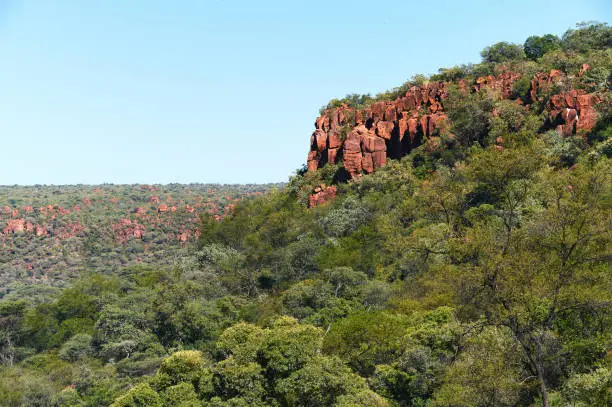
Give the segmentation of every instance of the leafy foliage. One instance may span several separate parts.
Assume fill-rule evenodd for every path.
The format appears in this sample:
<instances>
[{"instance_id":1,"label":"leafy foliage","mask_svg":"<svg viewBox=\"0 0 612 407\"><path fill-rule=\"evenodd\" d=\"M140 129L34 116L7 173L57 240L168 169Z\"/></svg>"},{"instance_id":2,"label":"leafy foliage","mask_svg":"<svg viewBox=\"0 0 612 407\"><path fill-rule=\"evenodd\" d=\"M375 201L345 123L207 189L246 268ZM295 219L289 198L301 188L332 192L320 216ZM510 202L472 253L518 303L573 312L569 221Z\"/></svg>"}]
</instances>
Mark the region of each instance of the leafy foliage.
<instances>
[{"instance_id":1,"label":"leafy foliage","mask_svg":"<svg viewBox=\"0 0 612 407\"><path fill-rule=\"evenodd\" d=\"M500 42L485 48L481 53L483 60L490 63L498 63L519 60L524 58L524 53L523 48L519 45L506 42Z\"/></svg>"},{"instance_id":2,"label":"leafy foliage","mask_svg":"<svg viewBox=\"0 0 612 407\"><path fill-rule=\"evenodd\" d=\"M606 104L598 106L600 117L597 127L583 137L563 137L547 130L539 110L500 98L495 92L465 95L459 86L451 89L444 107L452 121L454 138L446 139L440 151L430 151L426 145L362 178L343 182L338 165L294 176L285 187L240 202L224 217L200 216L198 243L186 244L180 255L161 263L99 269L93 262L65 287L24 286L0 299L0 399L8 406L35 405L80 406L343 406L605 406L610 404L611 291L609 273L610 215L610 111ZM554 66L577 71L584 62L605 70L608 26L593 23L570 31L559 40L552 36L530 37L524 47L527 58L513 44L499 43L487 49L484 63L442 70L438 75L458 80L512 66L523 74ZM309 210L305 202L315 186L334 183L338 191L336 200ZM380 101L406 89L412 82L376 98ZM516 98L529 98L523 84L515 87ZM370 103L372 99L350 96L355 105ZM88 244L95 246L103 237L91 235ZM548 97L562 89L552 88Z\"/></svg>"}]
</instances>

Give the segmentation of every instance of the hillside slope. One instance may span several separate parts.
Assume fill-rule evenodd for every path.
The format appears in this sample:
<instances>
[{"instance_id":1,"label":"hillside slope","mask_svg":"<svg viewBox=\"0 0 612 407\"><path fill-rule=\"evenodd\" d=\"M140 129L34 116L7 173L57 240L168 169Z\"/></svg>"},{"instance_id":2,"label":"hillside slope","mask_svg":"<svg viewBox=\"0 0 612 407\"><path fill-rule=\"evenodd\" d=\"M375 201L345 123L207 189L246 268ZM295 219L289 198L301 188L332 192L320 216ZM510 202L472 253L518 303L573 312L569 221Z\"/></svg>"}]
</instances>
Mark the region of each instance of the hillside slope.
<instances>
[{"instance_id":1,"label":"hillside slope","mask_svg":"<svg viewBox=\"0 0 612 407\"><path fill-rule=\"evenodd\" d=\"M9 406L296 407L524 407L609 406L612 394L612 282L609 265L612 222L612 103L612 29L606 24L586 24L559 37L552 35L529 37L523 45L499 43L485 49L479 64L448 68L429 78L421 76L394 90L376 96L354 95L328 103L317 122L308 163L283 188L237 203L224 218L203 215L196 247L170 267L132 266L105 274L91 269L69 287L48 292L13 291L0 300L0 399Z\"/></svg>"},{"instance_id":2,"label":"hillside slope","mask_svg":"<svg viewBox=\"0 0 612 407\"><path fill-rule=\"evenodd\" d=\"M200 214L205 213L221 218L227 215L235 204L245 198L265 193L273 185L205 185L201 184L181 185L107 185L96 186L0 186L0 293L9 290L11 283L44 283L53 285L62 284L86 270L95 270L102 273L135 264L171 265L183 248L197 240Z\"/></svg>"}]
</instances>

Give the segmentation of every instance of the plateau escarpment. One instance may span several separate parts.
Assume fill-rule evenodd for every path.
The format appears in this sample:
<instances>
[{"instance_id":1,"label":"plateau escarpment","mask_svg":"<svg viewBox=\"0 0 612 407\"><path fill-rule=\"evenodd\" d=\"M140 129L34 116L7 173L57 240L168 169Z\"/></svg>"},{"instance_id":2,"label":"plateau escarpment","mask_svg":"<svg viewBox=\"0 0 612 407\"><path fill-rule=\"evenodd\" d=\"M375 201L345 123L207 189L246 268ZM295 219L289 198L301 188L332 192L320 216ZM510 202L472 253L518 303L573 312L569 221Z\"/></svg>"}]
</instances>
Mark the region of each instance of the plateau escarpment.
<instances>
[{"instance_id":1,"label":"plateau escarpment","mask_svg":"<svg viewBox=\"0 0 612 407\"><path fill-rule=\"evenodd\" d=\"M491 92L497 100L511 100L526 111L540 109L546 118L541 130L552 129L565 136L584 135L597 124L597 114L595 107L602 99L602 92L588 92L584 89L574 87L574 83L579 83L581 76L591 68L585 63L576 75L567 75L558 70L536 73L528 83L529 89L523 96L516 93L517 83L524 75L510 71L503 71L495 75L482 76L471 82L462 79L454 82L442 81L433 81L410 87L406 92L393 100L376 101L364 106L352 107L345 103L338 106L325 109L315 122L315 130L311 137L307 163L308 171L315 171L328 163L332 164L341 163L351 178L359 177L362 173L371 174L375 169L385 165L387 160L401 158L415 148L424 144L429 151L440 148L444 142L452 145L455 137L452 131L452 123L447 113L446 104L451 86L465 96L477 92ZM494 108L492 115L497 115Z\"/></svg>"}]
</instances>

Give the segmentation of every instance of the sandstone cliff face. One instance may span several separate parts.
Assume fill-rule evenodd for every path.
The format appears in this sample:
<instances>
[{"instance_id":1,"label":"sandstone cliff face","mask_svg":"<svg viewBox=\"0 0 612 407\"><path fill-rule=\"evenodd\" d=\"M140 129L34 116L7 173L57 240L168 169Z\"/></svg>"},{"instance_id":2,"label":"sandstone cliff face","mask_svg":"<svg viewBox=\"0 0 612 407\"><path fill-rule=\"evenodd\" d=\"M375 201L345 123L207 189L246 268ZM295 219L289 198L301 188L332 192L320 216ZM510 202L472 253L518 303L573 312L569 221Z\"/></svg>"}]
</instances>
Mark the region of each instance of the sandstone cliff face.
<instances>
[{"instance_id":1,"label":"sandstone cliff face","mask_svg":"<svg viewBox=\"0 0 612 407\"><path fill-rule=\"evenodd\" d=\"M444 101L448 95L448 84L444 82L432 82L419 87L412 87L403 96L392 101L379 101L363 109L350 108L346 105L326 110L315 122L315 129L310 140L310 149L307 160L308 171L315 171L326 164L341 162L351 178L358 177L364 173L368 174L386 164L387 159L401 158L429 138L432 149L436 146L433 136L442 135L450 136L450 121L444 110ZM566 136L591 130L596 124L597 116L594 107L599 100L598 96L581 90L570 90L553 96L546 106L549 126ZM512 72L505 72L498 75L478 78L472 86L460 81L459 86L466 92L478 92L485 88L498 91L502 98L511 99L513 83L522 76ZM554 70L549 73L537 73L531 81L530 95L533 102L538 101L540 96L565 77L562 72ZM578 75L589 69L585 65Z\"/></svg>"},{"instance_id":2,"label":"sandstone cliff face","mask_svg":"<svg viewBox=\"0 0 612 407\"><path fill-rule=\"evenodd\" d=\"M583 134L595 127L597 120L597 113L594 107L600 101L598 95L594 94L588 94L583 90L572 90L552 96L547 106L549 115L549 119L559 133L565 136L570 136L573 134Z\"/></svg>"},{"instance_id":3,"label":"sandstone cliff face","mask_svg":"<svg viewBox=\"0 0 612 407\"><path fill-rule=\"evenodd\" d=\"M595 109L596 105L601 102L600 95L593 93L590 94L581 89L571 89L551 96L547 104L546 108L548 116L549 124L556 129L558 133L567 137L576 134L582 135L594 128L597 122L597 113ZM531 87L530 94L532 102L542 101L541 93L549 92L554 85L563 85L565 76L561 71L553 70L549 73L537 73L531 81ZM578 74L579 77L590 68L588 64L584 64Z\"/></svg>"},{"instance_id":4,"label":"sandstone cliff face","mask_svg":"<svg viewBox=\"0 0 612 407\"><path fill-rule=\"evenodd\" d=\"M447 95L446 84L441 81L420 87L413 87L402 97L390 102L377 102L362 110L357 110L345 106L327 111L315 121L316 129L311 138L311 150L308 157L308 170L313 171L327 163L335 163L341 159L350 175L355 176L363 172L370 173L375 169L385 165L387 158L398 158L406 154L413 148L422 142L423 137L431 135L436 131L446 131L448 118L442 111L442 101Z\"/></svg>"}]
</instances>

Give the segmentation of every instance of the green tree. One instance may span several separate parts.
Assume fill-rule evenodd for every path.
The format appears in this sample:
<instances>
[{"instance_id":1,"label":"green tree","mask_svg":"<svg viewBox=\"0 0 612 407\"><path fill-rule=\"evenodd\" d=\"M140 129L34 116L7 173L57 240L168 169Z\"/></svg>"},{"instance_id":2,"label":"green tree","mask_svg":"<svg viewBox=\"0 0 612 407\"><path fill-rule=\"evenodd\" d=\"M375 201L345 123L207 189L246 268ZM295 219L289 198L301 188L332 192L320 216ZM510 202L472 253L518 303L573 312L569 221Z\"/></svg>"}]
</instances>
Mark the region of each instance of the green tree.
<instances>
[{"instance_id":1,"label":"green tree","mask_svg":"<svg viewBox=\"0 0 612 407\"><path fill-rule=\"evenodd\" d=\"M265 397L266 393L264 386L265 380L262 367L258 364L253 362L247 363L241 363L230 357L216 364L213 373L213 378L214 394L225 400L239 397L248 402L255 402L260 401Z\"/></svg>"},{"instance_id":2,"label":"green tree","mask_svg":"<svg viewBox=\"0 0 612 407\"><path fill-rule=\"evenodd\" d=\"M94 328L93 345L105 359L117 361L124 358L129 358L131 354L138 350L150 334L148 331L148 322L143 312L120 308L118 305L109 305L102 310Z\"/></svg>"},{"instance_id":3,"label":"green tree","mask_svg":"<svg viewBox=\"0 0 612 407\"><path fill-rule=\"evenodd\" d=\"M125 394L115 400L111 407L164 407L162 400L158 393L153 390L148 384L142 383L132 388Z\"/></svg>"},{"instance_id":4,"label":"green tree","mask_svg":"<svg viewBox=\"0 0 612 407\"><path fill-rule=\"evenodd\" d=\"M536 60L541 57L545 54L550 51L561 49L561 40L555 35L551 34L547 34L543 36L531 36L527 38L523 46L524 51L526 55L529 59Z\"/></svg>"},{"instance_id":5,"label":"green tree","mask_svg":"<svg viewBox=\"0 0 612 407\"><path fill-rule=\"evenodd\" d=\"M599 367L591 372L572 376L564 385L562 392L564 398L577 407L596 406L609 406L612 402L612 368L608 367Z\"/></svg>"},{"instance_id":6,"label":"green tree","mask_svg":"<svg viewBox=\"0 0 612 407\"><path fill-rule=\"evenodd\" d=\"M43 303L35 307L29 309L25 314L22 327L24 335L24 342L29 345L38 350L46 349L50 344L50 340L57 331L59 327L55 314L55 308L53 304Z\"/></svg>"},{"instance_id":7,"label":"green tree","mask_svg":"<svg viewBox=\"0 0 612 407\"><path fill-rule=\"evenodd\" d=\"M604 49L612 47L612 28L607 23L591 22L581 22L576 25L576 29L571 29L565 32L562 39L564 48L571 50L582 52L587 52L591 50Z\"/></svg>"},{"instance_id":8,"label":"green tree","mask_svg":"<svg viewBox=\"0 0 612 407\"><path fill-rule=\"evenodd\" d=\"M324 346L325 351L339 356L358 372L365 375L371 374L377 364L389 363L398 357L401 353L401 344L405 331L405 319L400 316L381 311L377 312L362 312L352 314L333 325L325 337Z\"/></svg>"},{"instance_id":9,"label":"green tree","mask_svg":"<svg viewBox=\"0 0 612 407\"><path fill-rule=\"evenodd\" d=\"M157 374L168 378L170 384L175 385L182 382L197 382L203 370L208 364L204 358L202 352L193 350L182 350L174 353L163 361L158 370Z\"/></svg>"},{"instance_id":10,"label":"green tree","mask_svg":"<svg viewBox=\"0 0 612 407\"><path fill-rule=\"evenodd\" d=\"M519 400L521 391L523 387L521 378L520 359L520 352L507 329L491 328L486 329L474 336L467 339L463 346L462 351L446 373L443 385L434 394L436 406L471 406L478 407L515 406Z\"/></svg>"},{"instance_id":11,"label":"green tree","mask_svg":"<svg viewBox=\"0 0 612 407\"><path fill-rule=\"evenodd\" d=\"M235 360L245 363L255 362L258 352L264 340L264 335L265 331L256 325L245 323L238 323L228 328L221 334L216 342L216 347L224 357L233 356Z\"/></svg>"},{"instance_id":12,"label":"green tree","mask_svg":"<svg viewBox=\"0 0 612 407\"><path fill-rule=\"evenodd\" d=\"M481 56L485 62L494 63L498 63L511 61L515 61L523 59L525 55L523 49L520 45L510 43L503 41L505 42L499 42L485 48L481 51Z\"/></svg>"},{"instance_id":13,"label":"green tree","mask_svg":"<svg viewBox=\"0 0 612 407\"><path fill-rule=\"evenodd\" d=\"M364 379L355 374L336 357L315 356L311 359L300 369L291 374L288 378L279 381L275 389L281 396L286 405L310 407L321 407L333 405L337 398L346 394L355 394L368 389Z\"/></svg>"},{"instance_id":14,"label":"green tree","mask_svg":"<svg viewBox=\"0 0 612 407\"><path fill-rule=\"evenodd\" d=\"M287 376L304 365L311 358L320 353L322 344L323 334L322 330L311 325L297 323L295 319L288 317L281 317L272 322L272 326L266 330L263 342L257 354L257 362L264 368L266 376L270 379L278 379Z\"/></svg>"},{"instance_id":15,"label":"green tree","mask_svg":"<svg viewBox=\"0 0 612 407\"><path fill-rule=\"evenodd\" d=\"M391 405L389 401L372 391L368 390L364 390L356 393L342 395L337 398L334 407L388 407Z\"/></svg>"},{"instance_id":16,"label":"green tree","mask_svg":"<svg viewBox=\"0 0 612 407\"><path fill-rule=\"evenodd\" d=\"M191 383L182 382L182 383L166 388L162 395L164 407L200 407L201 403Z\"/></svg>"},{"instance_id":17,"label":"green tree","mask_svg":"<svg viewBox=\"0 0 612 407\"><path fill-rule=\"evenodd\" d=\"M461 294L465 303L478 308L491 324L507 326L522 348L530 369L537 379L544 406L548 407L549 385L555 382L556 369L555 364L559 362L558 346L564 339L559 325L573 314L588 310L597 313L606 312L606 306L610 301L606 275L605 249L610 229L603 198L609 189L608 166L599 163L595 168L582 167L575 172L561 171L546 174L537 188L543 192L543 205L529 216L511 222L507 207L504 216L505 234L500 234L494 216L475 227L473 236L479 240L471 243L472 249L478 252L478 262L470 265L463 277L466 287L472 287ZM526 195L512 197L512 202L525 202ZM597 335L598 327L592 332L586 331L586 335ZM517 228L519 220L523 227Z\"/></svg>"},{"instance_id":18,"label":"green tree","mask_svg":"<svg viewBox=\"0 0 612 407\"><path fill-rule=\"evenodd\" d=\"M67 342L63 344L59 352L59 357L65 360L72 362L79 360L92 355L93 353L93 349L91 344L92 340L92 336L88 334L78 334L70 338Z\"/></svg>"},{"instance_id":19,"label":"green tree","mask_svg":"<svg viewBox=\"0 0 612 407\"><path fill-rule=\"evenodd\" d=\"M451 87L449 90L449 96L444 102L444 106L452 123L452 133L455 134L457 141L461 147L469 147L476 143L484 147L488 140L488 135L490 127L491 114L493 110L495 101L484 92L470 93L466 94L462 89Z\"/></svg>"}]
</instances>

